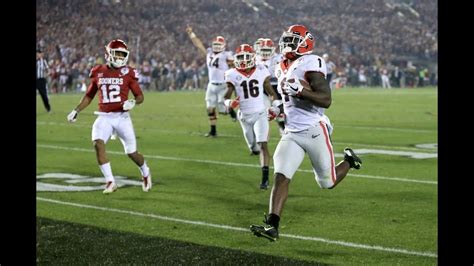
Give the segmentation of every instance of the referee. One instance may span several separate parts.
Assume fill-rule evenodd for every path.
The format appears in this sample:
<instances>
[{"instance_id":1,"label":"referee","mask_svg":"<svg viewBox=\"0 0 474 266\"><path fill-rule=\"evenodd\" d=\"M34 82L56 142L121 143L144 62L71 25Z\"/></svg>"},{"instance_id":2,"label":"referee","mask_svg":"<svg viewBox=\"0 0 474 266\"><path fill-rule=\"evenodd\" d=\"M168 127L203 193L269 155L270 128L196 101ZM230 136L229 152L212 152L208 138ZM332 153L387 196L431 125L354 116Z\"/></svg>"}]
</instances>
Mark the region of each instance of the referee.
<instances>
[{"instance_id":1,"label":"referee","mask_svg":"<svg viewBox=\"0 0 474 266\"><path fill-rule=\"evenodd\" d=\"M36 77L36 88L38 89L44 105L48 113L49 112L51 111L51 106L50 106L46 88L47 82L46 78L48 74L49 70L49 67L47 61L43 58L43 54L41 50L37 49L36 54L37 59L36 60L36 72L37 70Z\"/></svg>"}]
</instances>

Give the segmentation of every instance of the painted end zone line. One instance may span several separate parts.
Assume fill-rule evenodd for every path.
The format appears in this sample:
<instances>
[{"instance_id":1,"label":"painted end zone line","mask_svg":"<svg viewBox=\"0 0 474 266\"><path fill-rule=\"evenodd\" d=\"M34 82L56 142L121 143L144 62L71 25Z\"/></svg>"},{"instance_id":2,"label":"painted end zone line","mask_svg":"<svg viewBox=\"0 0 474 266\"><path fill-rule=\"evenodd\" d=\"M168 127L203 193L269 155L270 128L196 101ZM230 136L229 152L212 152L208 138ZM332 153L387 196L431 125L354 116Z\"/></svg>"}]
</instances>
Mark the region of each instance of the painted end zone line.
<instances>
[{"instance_id":1,"label":"painted end zone line","mask_svg":"<svg viewBox=\"0 0 474 266\"><path fill-rule=\"evenodd\" d=\"M203 163L233 166L249 167L256 168L260 168L259 165L239 163L208 160L197 159L185 158L172 157L155 155L148 155L144 154L145 157L150 158L166 160L183 161ZM357 174L348 173L348 176L385 180L394 181L407 182L437 185L437 181L431 181L411 179L408 178L392 177L377 176ZM60 146L40 144L37 144L37 147L54 149L74 151L87 152L96 152L91 149L77 148ZM123 152L113 151L107 151L108 154L123 155ZM310 170L298 169L297 172L306 172L311 173L314 171ZM269 167L272 169L274 167Z\"/></svg>"},{"instance_id":2,"label":"painted end zone line","mask_svg":"<svg viewBox=\"0 0 474 266\"><path fill-rule=\"evenodd\" d=\"M250 233L249 229L242 228L231 226L215 224L199 221L186 220L182 219L159 215L136 212L118 209L95 206L55 200L41 197L37 197L36 200L52 203L89 209L93 209L110 212L122 213L130 215L153 218L154 219L169 221L188 224L211 227L228 230L241 231ZM374 246L341 241L324 239L325 238L303 236L288 234L280 234L280 236L289 238L320 242L342 246L372 250L405 254L437 258L437 254L429 252L420 252L394 248L388 248L380 246Z\"/></svg>"}]
</instances>

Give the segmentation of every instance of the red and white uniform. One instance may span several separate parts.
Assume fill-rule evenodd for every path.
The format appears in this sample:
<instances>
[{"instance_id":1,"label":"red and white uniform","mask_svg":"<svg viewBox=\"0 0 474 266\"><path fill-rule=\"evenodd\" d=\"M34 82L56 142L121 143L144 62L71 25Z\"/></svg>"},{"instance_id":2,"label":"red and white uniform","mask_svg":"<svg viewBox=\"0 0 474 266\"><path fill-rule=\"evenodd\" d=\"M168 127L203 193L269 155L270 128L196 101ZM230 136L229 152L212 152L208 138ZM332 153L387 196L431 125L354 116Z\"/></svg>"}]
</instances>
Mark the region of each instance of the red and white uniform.
<instances>
[{"instance_id":1,"label":"red and white uniform","mask_svg":"<svg viewBox=\"0 0 474 266\"><path fill-rule=\"evenodd\" d=\"M312 71L321 73L326 77L327 68L324 59L316 55L310 54L301 56L290 65L285 64L286 61L282 61L276 68L275 73L278 79L278 91L282 94L283 98L284 111L286 116L285 129L285 133L278 144L274 154L274 158L275 173L283 173L287 178L291 179L303 160L305 152L308 153L318 185L323 188L328 188L333 186L336 179L334 156L330 136L332 132L332 128L328 117L324 114L325 108L316 106L311 102L303 98L294 97L283 94L281 86L290 78L305 79L305 74Z\"/></svg>"},{"instance_id":2,"label":"red and white uniform","mask_svg":"<svg viewBox=\"0 0 474 266\"><path fill-rule=\"evenodd\" d=\"M99 65L93 68L90 73L91 83L88 88L86 94L88 97L93 98L99 91L99 112L95 112L98 116L93 125L92 132L92 140L102 139L106 143L112 135L115 132L120 139L124 147L125 153L129 154L136 151L136 140L132 122L128 111L124 111L122 107L124 102L128 99L130 90L135 97L141 95L142 91L138 83L138 74L135 69L130 67L112 68L104 64L105 65Z\"/></svg>"},{"instance_id":3,"label":"red and white uniform","mask_svg":"<svg viewBox=\"0 0 474 266\"><path fill-rule=\"evenodd\" d=\"M278 91L283 97L284 110L286 118L285 131L296 132L308 129L308 128L316 125L322 118L324 114L325 108L316 106L308 100L302 98L292 97L283 94L282 87L283 83L290 78L301 79L305 79L305 73L311 71L323 73L326 77L326 65L324 59L316 55L311 54L302 56L295 60L291 65L287 66L283 60L275 69L275 74L278 79Z\"/></svg>"},{"instance_id":4,"label":"red and white uniform","mask_svg":"<svg viewBox=\"0 0 474 266\"><path fill-rule=\"evenodd\" d=\"M269 124L267 116L267 108L265 104L264 86L263 86L265 79L272 75L264 65L256 65L249 73L233 68L225 72L225 81L232 84L235 89L235 94L239 97L240 107L238 114L238 118L242 128L245 139L250 150L255 151L259 150L257 143L261 142L268 142Z\"/></svg>"},{"instance_id":5,"label":"red and white uniform","mask_svg":"<svg viewBox=\"0 0 474 266\"><path fill-rule=\"evenodd\" d=\"M224 51L217 53L212 52L212 48L208 48L207 52L206 61L208 69L209 82L207 87L205 99L207 108L217 107L219 112L225 112L226 109L224 105L224 96L226 92L227 88L225 83L225 79L224 75L225 71L229 69L227 62L227 60L233 60L232 52L228 51Z\"/></svg>"},{"instance_id":6,"label":"red and white uniform","mask_svg":"<svg viewBox=\"0 0 474 266\"><path fill-rule=\"evenodd\" d=\"M91 71L89 76L91 81L86 93L88 97L93 98L99 90L99 112L124 112L122 108L123 103L128 99L129 91L131 91L135 97L142 94L141 88L138 83L138 72L133 68L127 66L117 69L109 67L105 64L95 66Z\"/></svg>"}]
</instances>

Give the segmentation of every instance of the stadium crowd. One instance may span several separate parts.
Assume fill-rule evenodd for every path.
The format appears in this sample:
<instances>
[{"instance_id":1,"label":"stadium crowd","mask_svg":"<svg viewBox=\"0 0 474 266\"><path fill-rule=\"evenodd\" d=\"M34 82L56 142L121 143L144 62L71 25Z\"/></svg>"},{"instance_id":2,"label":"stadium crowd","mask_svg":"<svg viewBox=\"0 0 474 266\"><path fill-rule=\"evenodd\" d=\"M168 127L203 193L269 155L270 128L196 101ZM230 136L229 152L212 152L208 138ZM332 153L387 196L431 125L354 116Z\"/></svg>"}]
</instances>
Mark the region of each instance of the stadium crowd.
<instances>
[{"instance_id":1,"label":"stadium crowd","mask_svg":"<svg viewBox=\"0 0 474 266\"><path fill-rule=\"evenodd\" d=\"M130 64L138 68L142 76L140 81L145 89L165 91L181 89L192 89L203 88L207 78L205 60L192 45L185 31L187 25L192 26L195 33L205 44L218 34L226 37L228 50L232 50L241 43L252 43L260 37L269 37L277 44L283 29L294 23L305 24L316 37L315 53L319 55L327 53L335 64L338 85L382 86L381 77L385 73L389 75L392 86L417 86L437 84L437 29L437 1L423 0L275 0L267 2L260 0L229 1L225 0L206 1L196 0L91 0L78 1L56 0L37 0L37 45L45 54L50 66L49 89L53 92L84 90L89 71L96 63L103 63L104 45L111 39L119 38L127 42L131 51Z\"/></svg>"}]
</instances>

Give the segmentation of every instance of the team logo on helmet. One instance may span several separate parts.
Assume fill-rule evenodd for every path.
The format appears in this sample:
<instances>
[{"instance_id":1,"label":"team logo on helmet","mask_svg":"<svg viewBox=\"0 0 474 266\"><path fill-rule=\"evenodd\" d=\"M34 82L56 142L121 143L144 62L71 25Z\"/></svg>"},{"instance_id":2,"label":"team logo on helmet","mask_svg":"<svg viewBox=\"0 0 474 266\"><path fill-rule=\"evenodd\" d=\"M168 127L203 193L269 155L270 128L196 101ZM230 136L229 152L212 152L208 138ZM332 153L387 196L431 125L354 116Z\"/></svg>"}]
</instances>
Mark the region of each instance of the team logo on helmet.
<instances>
[{"instance_id":1,"label":"team logo on helmet","mask_svg":"<svg viewBox=\"0 0 474 266\"><path fill-rule=\"evenodd\" d=\"M280 51L283 55L285 57L293 60L300 56L312 53L314 45L314 37L308 30L305 26L301 25L292 25L284 32L280 38L279 43Z\"/></svg>"}]
</instances>

